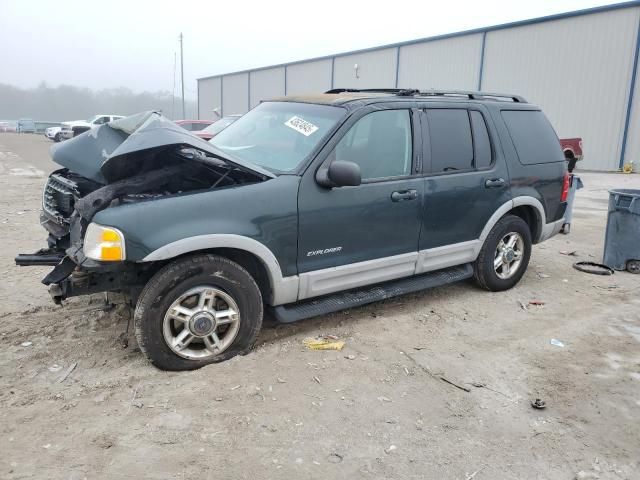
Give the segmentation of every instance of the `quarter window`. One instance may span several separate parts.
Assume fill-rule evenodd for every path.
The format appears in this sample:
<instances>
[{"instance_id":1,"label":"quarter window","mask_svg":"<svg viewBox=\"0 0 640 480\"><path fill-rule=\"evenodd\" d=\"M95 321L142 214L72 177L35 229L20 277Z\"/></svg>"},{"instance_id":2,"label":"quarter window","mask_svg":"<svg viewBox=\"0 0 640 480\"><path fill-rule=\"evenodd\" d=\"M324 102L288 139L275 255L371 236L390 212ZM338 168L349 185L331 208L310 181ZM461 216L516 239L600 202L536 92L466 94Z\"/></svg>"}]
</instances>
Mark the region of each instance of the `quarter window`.
<instances>
[{"instance_id":1,"label":"quarter window","mask_svg":"<svg viewBox=\"0 0 640 480\"><path fill-rule=\"evenodd\" d=\"M334 159L354 162L360 166L362 181L383 178L406 176L411 174L412 152L412 140L410 114L409 110L385 110L368 114L356 122L336 146L334 152Z\"/></svg>"},{"instance_id":2,"label":"quarter window","mask_svg":"<svg viewBox=\"0 0 640 480\"><path fill-rule=\"evenodd\" d=\"M488 132L485 121L482 114L478 111L470 111L471 124L473 132L474 146L475 167L481 169L490 166L492 159L491 145Z\"/></svg>"}]
</instances>

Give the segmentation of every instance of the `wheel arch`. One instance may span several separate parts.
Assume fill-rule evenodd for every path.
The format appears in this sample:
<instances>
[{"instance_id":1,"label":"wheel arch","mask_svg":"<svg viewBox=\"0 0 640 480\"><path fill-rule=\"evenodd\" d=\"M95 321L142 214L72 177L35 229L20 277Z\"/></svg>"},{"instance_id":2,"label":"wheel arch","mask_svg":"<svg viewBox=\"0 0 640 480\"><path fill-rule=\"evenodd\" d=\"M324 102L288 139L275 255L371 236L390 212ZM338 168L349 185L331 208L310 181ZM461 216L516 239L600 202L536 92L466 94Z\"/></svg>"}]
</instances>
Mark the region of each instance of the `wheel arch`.
<instances>
[{"instance_id":1,"label":"wheel arch","mask_svg":"<svg viewBox=\"0 0 640 480\"><path fill-rule=\"evenodd\" d=\"M182 239L159 248L155 250L143 258L142 262L170 261L180 257L202 253L213 253L224 257L236 262L249 272L259 286L265 302L274 305L289 303L297 300L298 292L298 276L283 277L281 268L275 256L268 247L256 240L241 235L227 234L209 234Z\"/></svg>"},{"instance_id":2,"label":"wheel arch","mask_svg":"<svg viewBox=\"0 0 640 480\"><path fill-rule=\"evenodd\" d=\"M520 196L512 199L501 205L494 213L486 224L480 236L480 245L482 245L492 229L499 220L508 214L516 215L523 219L530 226L533 243L539 242L543 231L543 228L546 223L546 216L541 202L535 198L530 196Z\"/></svg>"}]
</instances>

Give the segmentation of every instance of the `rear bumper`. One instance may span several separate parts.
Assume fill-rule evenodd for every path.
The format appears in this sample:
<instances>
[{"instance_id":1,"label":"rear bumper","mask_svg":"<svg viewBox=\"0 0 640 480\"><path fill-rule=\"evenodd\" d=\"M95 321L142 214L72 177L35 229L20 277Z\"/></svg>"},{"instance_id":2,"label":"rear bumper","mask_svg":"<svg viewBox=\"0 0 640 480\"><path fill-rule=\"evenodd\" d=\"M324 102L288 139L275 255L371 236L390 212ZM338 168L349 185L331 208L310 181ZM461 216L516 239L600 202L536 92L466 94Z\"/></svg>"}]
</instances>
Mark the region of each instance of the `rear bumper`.
<instances>
[{"instance_id":1,"label":"rear bumper","mask_svg":"<svg viewBox=\"0 0 640 480\"><path fill-rule=\"evenodd\" d=\"M559 233L563 226L565 222L564 217L559 220L547 224L543 226L542 233L541 232L540 242L547 240L552 237Z\"/></svg>"}]
</instances>

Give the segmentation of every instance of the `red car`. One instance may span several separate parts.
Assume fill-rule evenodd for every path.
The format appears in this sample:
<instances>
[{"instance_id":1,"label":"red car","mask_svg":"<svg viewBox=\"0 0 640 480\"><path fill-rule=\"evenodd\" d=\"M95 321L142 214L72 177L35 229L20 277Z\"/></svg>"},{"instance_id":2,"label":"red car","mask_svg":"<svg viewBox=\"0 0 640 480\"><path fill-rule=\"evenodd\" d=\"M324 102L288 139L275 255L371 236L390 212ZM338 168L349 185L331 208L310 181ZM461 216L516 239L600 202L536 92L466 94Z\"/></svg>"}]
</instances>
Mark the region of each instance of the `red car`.
<instances>
[{"instance_id":1,"label":"red car","mask_svg":"<svg viewBox=\"0 0 640 480\"><path fill-rule=\"evenodd\" d=\"M228 126L242 116L238 114L239 115L231 115L225 116L216 121L212 124L201 131L196 133L199 137L209 141Z\"/></svg>"},{"instance_id":2,"label":"red car","mask_svg":"<svg viewBox=\"0 0 640 480\"><path fill-rule=\"evenodd\" d=\"M581 161L583 157L582 142L582 138L568 138L566 139L560 139L560 143L566 159L568 163L568 169L571 173L575 167L577 161Z\"/></svg>"},{"instance_id":3,"label":"red car","mask_svg":"<svg viewBox=\"0 0 640 480\"><path fill-rule=\"evenodd\" d=\"M185 129L193 133L193 134L202 138L201 131L212 124L214 121L206 120L176 120L175 123L179 125Z\"/></svg>"}]
</instances>

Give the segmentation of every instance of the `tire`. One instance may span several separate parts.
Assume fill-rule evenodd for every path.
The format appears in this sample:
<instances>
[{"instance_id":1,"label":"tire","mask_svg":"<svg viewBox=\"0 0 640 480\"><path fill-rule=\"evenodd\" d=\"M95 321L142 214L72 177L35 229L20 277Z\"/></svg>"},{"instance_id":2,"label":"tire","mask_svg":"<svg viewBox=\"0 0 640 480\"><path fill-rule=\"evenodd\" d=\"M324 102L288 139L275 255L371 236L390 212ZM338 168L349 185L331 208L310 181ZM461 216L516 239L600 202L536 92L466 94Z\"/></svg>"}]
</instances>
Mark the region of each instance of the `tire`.
<instances>
[{"instance_id":1,"label":"tire","mask_svg":"<svg viewBox=\"0 0 640 480\"><path fill-rule=\"evenodd\" d=\"M474 279L481 288L491 291L502 291L510 289L518 283L524 274L528 265L532 248L531 232L526 222L522 219L514 215L506 215L496 223L485 240L479 255L474 264ZM516 248L513 248L514 260L510 263L506 261L510 258L508 249L502 250L504 254L500 255L501 267L495 267L498 260L498 245L505 239L511 240L516 237ZM516 251L521 251L518 264L515 259ZM509 264L506 268L504 264Z\"/></svg>"},{"instance_id":2,"label":"tire","mask_svg":"<svg viewBox=\"0 0 640 480\"><path fill-rule=\"evenodd\" d=\"M152 277L144 288L138 300L134 317L136 338L142 351L157 368L175 371L197 369L206 365L227 360L239 354L244 355L252 348L262 325L263 313L262 297L258 286L250 274L238 264L220 256L205 254L180 259L164 267Z\"/></svg>"},{"instance_id":3,"label":"tire","mask_svg":"<svg viewBox=\"0 0 640 480\"><path fill-rule=\"evenodd\" d=\"M60 133L57 133L54 137L54 141L57 143L61 142L62 140L62 138Z\"/></svg>"},{"instance_id":4,"label":"tire","mask_svg":"<svg viewBox=\"0 0 640 480\"><path fill-rule=\"evenodd\" d=\"M640 260L629 260L626 265L626 269L629 273L636 274L640 274Z\"/></svg>"}]
</instances>

